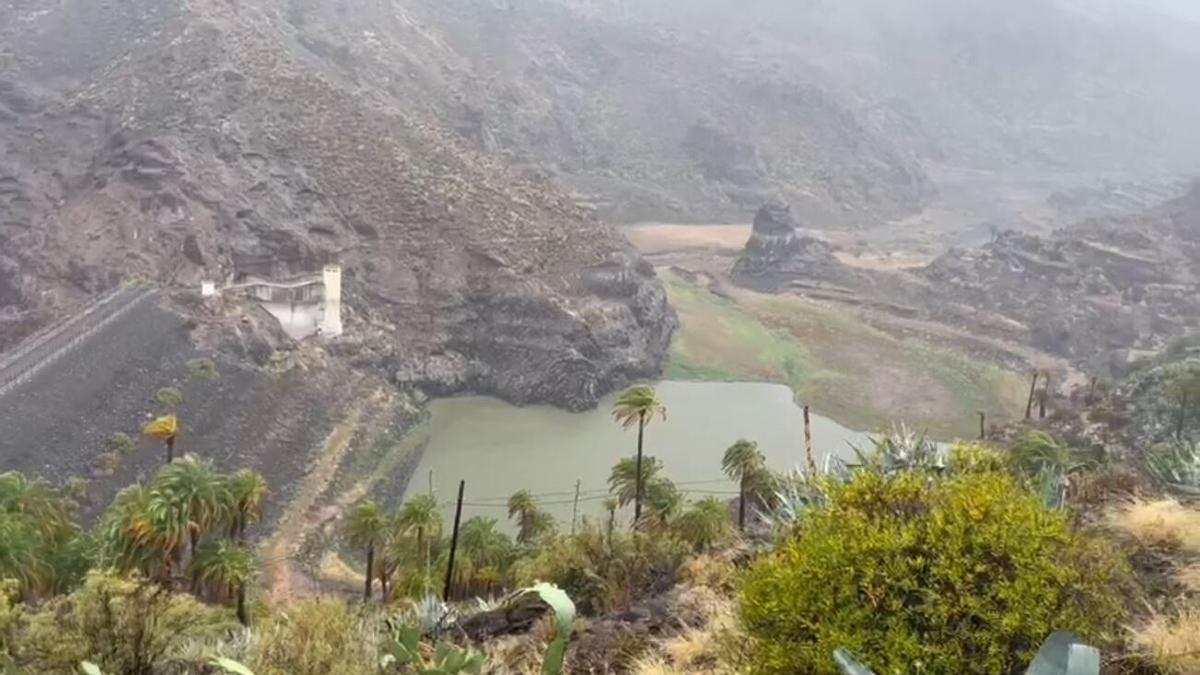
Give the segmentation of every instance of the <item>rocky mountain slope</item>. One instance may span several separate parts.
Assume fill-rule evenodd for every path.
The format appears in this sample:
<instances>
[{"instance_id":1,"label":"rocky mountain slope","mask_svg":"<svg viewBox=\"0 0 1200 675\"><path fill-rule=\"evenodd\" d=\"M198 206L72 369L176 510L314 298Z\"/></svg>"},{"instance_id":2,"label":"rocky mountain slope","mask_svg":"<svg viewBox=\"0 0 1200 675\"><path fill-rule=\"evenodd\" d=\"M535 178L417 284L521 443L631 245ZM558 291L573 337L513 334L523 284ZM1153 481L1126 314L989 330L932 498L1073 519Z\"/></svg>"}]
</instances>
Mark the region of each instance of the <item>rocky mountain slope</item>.
<instances>
[{"instance_id":1,"label":"rocky mountain slope","mask_svg":"<svg viewBox=\"0 0 1200 675\"><path fill-rule=\"evenodd\" d=\"M845 264L829 244L803 232L784 207L770 206L759 212L751 239L731 273L740 285L767 291L793 291L824 299L874 307L894 314L945 324L981 336L990 336L1014 344L1029 345L1046 354L1064 357L1094 373L1121 372L1138 352L1161 349L1171 339L1200 327L1200 187L1196 186L1183 196L1135 216L1115 216L1088 220L1044 237L1010 231L1000 232L992 242L978 248L954 248L923 267L905 270L866 269Z\"/></svg>"},{"instance_id":2,"label":"rocky mountain slope","mask_svg":"<svg viewBox=\"0 0 1200 675\"><path fill-rule=\"evenodd\" d=\"M645 4L620 0L562 0L604 11L624 12L629 20L674 28L688 41L730 51L737 58L834 90L843 104L873 133L926 162L1006 173L1042 171L1121 172L1148 176L1164 170L1197 170L1200 132L1192 122L1200 109L1200 93L1188 84L1200 63L1200 24L1179 20L1128 0L912 0L901 4L887 0L750 0L738 4L717 0L667 0Z\"/></svg>"},{"instance_id":3,"label":"rocky mountain slope","mask_svg":"<svg viewBox=\"0 0 1200 675\"><path fill-rule=\"evenodd\" d=\"M238 272L286 273L310 270L334 258L346 268L350 336L338 350L401 381L441 393L469 389L523 401L549 401L579 409L630 378L656 373L675 322L653 273L624 241L543 180L520 177L467 146L422 106L403 106L378 82L366 83L336 67L338 52L323 55L287 20L288 3L209 0L140 0L132 2L10 2L0 5L0 307L6 343L130 274L194 288L202 278L228 279Z\"/></svg>"},{"instance_id":4,"label":"rocky mountain slope","mask_svg":"<svg viewBox=\"0 0 1200 675\"><path fill-rule=\"evenodd\" d=\"M932 186L915 159L866 126L833 88L678 31L675 25L661 26L603 8L546 0L420 0L331 3L318 0L289 0L278 7L300 45L348 79L379 89L402 105L428 109L479 149L565 186L609 220L687 222L738 221L769 197L786 198L800 213L832 223L876 221L919 211L932 193Z\"/></svg>"},{"instance_id":5,"label":"rocky mountain slope","mask_svg":"<svg viewBox=\"0 0 1200 675\"><path fill-rule=\"evenodd\" d=\"M956 301L933 305L942 318L964 323L971 318L960 310L965 306L1001 316L1038 348L1089 363L1094 370L1120 369L1131 351L1163 348L1167 339L1196 328L1200 306L1200 184L1184 196L1135 217L1113 217L1090 220L1043 237L1006 233L980 249L953 249L918 273L932 284L935 295Z\"/></svg>"}]
</instances>

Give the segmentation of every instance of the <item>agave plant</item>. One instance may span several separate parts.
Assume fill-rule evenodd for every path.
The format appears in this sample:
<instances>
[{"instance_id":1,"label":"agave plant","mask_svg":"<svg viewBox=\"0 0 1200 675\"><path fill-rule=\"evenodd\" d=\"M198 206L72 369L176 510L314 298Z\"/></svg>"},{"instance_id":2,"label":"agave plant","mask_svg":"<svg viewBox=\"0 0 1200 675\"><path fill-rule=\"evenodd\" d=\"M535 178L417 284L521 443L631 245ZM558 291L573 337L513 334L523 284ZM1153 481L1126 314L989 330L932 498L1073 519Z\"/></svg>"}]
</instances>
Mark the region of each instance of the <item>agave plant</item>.
<instances>
[{"instance_id":1,"label":"agave plant","mask_svg":"<svg viewBox=\"0 0 1200 675\"><path fill-rule=\"evenodd\" d=\"M851 446L858 460L853 466L874 466L889 474L895 472L913 469L925 469L940 472L946 469L948 461L946 449L928 438L924 434L913 431L904 422L893 425L891 433L880 438L872 439L873 447L866 451L856 446Z\"/></svg>"},{"instance_id":2,"label":"agave plant","mask_svg":"<svg viewBox=\"0 0 1200 675\"><path fill-rule=\"evenodd\" d=\"M388 673L396 669L408 668L421 675L456 675L461 673L476 674L481 673L484 665L484 654L469 647L462 648L448 643L439 643L431 657L427 657L423 652L421 646L421 631L416 625L399 625L393 627L393 632L384 642L382 646L384 653L380 663L381 669Z\"/></svg>"},{"instance_id":3,"label":"agave plant","mask_svg":"<svg viewBox=\"0 0 1200 675\"><path fill-rule=\"evenodd\" d=\"M519 590L508 597L504 603L512 609L532 601L545 603L554 613L557 620L556 636L549 646L543 660L542 671L543 675L560 675L563 670L567 647L573 628L576 611L575 605L566 592L554 585L545 583L538 583L531 587Z\"/></svg>"},{"instance_id":4,"label":"agave plant","mask_svg":"<svg viewBox=\"0 0 1200 675\"><path fill-rule=\"evenodd\" d=\"M1066 505L1069 478L1067 474L1060 470L1050 467L1043 467L1029 479L1033 491L1042 497L1044 503L1048 508L1056 510L1061 509Z\"/></svg>"},{"instance_id":5,"label":"agave plant","mask_svg":"<svg viewBox=\"0 0 1200 675\"><path fill-rule=\"evenodd\" d=\"M1200 496L1200 446L1193 442L1176 442L1155 446L1148 455L1146 462L1147 470L1157 479L1176 491L1186 494Z\"/></svg>"},{"instance_id":6,"label":"agave plant","mask_svg":"<svg viewBox=\"0 0 1200 675\"><path fill-rule=\"evenodd\" d=\"M826 499L818 478L797 467L779 477L774 498L769 508L759 509L758 518L776 532L781 532L792 526L804 513L823 504ZM824 475L831 475L830 471L836 471L831 463L827 460Z\"/></svg>"},{"instance_id":7,"label":"agave plant","mask_svg":"<svg viewBox=\"0 0 1200 675\"><path fill-rule=\"evenodd\" d=\"M430 636L437 636L455 621L455 614L452 608L437 596L432 594L427 594L419 601L412 602L410 608L395 619L392 623L396 624L411 625L418 629L421 635Z\"/></svg>"}]
</instances>

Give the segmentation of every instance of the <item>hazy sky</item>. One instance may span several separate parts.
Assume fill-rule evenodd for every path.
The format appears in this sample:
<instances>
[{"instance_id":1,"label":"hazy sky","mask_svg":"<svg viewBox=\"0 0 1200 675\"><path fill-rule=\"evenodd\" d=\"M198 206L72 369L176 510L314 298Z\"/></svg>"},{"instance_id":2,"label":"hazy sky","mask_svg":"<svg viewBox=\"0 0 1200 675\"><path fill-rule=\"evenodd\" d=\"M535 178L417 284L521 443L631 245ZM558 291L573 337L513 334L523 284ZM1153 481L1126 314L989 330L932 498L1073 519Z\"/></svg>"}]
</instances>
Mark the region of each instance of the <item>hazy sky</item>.
<instances>
[{"instance_id":1,"label":"hazy sky","mask_svg":"<svg viewBox=\"0 0 1200 675\"><path fill-rule=\"evenodd\" d=\"M1128 0L1129 2L1157 8L1171 13L1177 15L1191 18L1200 19L1200 0Z\"/></svg>"}]
</instances>

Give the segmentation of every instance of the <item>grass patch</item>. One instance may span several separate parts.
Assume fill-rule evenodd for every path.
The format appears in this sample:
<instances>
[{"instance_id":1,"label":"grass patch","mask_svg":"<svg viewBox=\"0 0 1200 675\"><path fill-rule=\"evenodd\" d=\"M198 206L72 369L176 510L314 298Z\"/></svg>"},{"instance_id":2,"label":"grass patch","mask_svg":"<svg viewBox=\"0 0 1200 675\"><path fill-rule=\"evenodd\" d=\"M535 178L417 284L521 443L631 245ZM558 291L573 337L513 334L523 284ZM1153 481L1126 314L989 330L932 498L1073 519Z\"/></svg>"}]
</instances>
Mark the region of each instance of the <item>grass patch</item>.
<instances>
[{"instance_id":1,"label":"grass patch","mask_svg":"<svg viewBox=\"0 0 1200 675\"><path fill-rule=\"evenodd\" d=\"M793 295L766 295L738 289L731 298L722 297L667 270L661 276L682 323L671 352L666 375L674 379L771 381L790 385L800 398L822 413L859 429L881 429L899 418L942 439L977 434L977 411L984 410L993 422L1011 418L1024 408L1024 377L969 357L963 353L914 338L897 338L866 323L854 309L821 305Z\"/></svg>"},{"instance_id":2,"label":"grass patch","mask_svg":"<svg viewBox=\"0 0 1200 675\"><path fill-rule=\"evenodd\" d=\"M1152 501L1135 499L1119 507L1110 513L1110 521L1118 528L1124 531L1144 546L1165 549L1181 549L1193 553L1200 553L1200 512L1172 499Z\"/></svg>"}]
</instances>

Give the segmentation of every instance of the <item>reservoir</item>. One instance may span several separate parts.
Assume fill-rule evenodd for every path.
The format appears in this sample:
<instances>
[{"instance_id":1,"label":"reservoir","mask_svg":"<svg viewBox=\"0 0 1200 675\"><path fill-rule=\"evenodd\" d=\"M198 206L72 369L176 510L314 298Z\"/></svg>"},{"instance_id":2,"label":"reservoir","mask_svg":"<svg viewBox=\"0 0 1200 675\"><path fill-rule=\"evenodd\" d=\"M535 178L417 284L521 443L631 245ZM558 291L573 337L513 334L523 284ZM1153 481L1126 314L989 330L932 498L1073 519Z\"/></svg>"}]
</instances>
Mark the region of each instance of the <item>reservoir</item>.
<instances>
[{"instance_id":1,"label":"reservoir","mask_svg":"<svg viewBox=\"0 0 1200 675\"><path fill-rule=\"evenodd\" d=\"M622 430L610 416L615 394L604 399L595 410L575 414L548 406L517 407L489 397L462 397L432 401L430 441L408 487L408 494L429 490L429 470L449 528L459 480L466 480L463 520L477 515L495 518L509 530L505 504L510 494L524 488L532 491L565 530L570 527L577 480L579 485L581 515L598 516L604 512L603 501L608 495L607 478L618 459L636 454L636 429ZM662 475L674 481L689 501L711 495L732 499L738 486L723 475L720 462L725 449L741 438L756 441L773 469L785 470L805 465L802 411L787 386L763 383L664 382L655 385L659 398L667 408L667 421L657 419L646 428L644 453L661 459L664 465ZM851 443L867 448L869 437L814 414L811 421L818 465L828 453L852 458Z\"/></svg>"}]
</instances>

